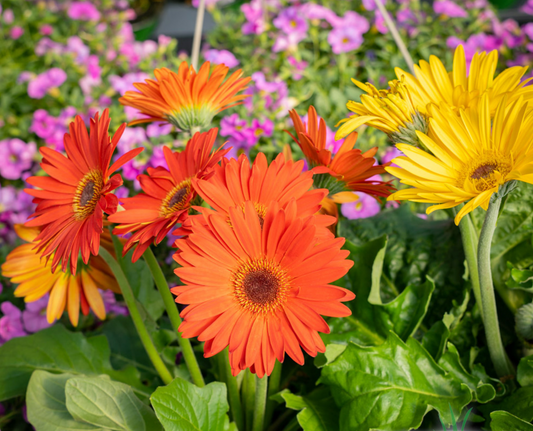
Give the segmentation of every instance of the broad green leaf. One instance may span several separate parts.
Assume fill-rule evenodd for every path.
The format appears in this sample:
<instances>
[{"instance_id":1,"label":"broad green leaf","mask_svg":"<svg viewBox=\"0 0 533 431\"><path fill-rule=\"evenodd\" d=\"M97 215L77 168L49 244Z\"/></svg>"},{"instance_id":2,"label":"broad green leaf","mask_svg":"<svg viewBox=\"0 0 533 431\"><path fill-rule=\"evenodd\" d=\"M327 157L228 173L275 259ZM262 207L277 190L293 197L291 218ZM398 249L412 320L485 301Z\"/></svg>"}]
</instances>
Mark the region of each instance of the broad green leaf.
<instances>
[{"instance_id":1,"label":"broad green leaf","mask_svg":"<svg viewBox=\"0 0 533 431\"><path fill-rule=\"evenodd\" d=\"M490 425L492 431L533 431L533 425L505 411L496 411L491 413L491 421Z\"/></svg>"},{"instance_id":2,"label":"broad green leaf","mask_svg":"<svg viewBox=\"0 0 533 431\"><path fill-rule=\"evenodd\" d=\"M466 384L470 389L472 391L473 399L481 403L487 403L496 397L496 391L492 385L485 383L478 378L468 373L461 363L458 351L453 344L448 343L447 350L442 356L438 362L438 365L444 369L460 383Z\"/></svg>"},{"instance_id":3,"label":"broad green leaf","mask_svg":"<svg viewBox=\"0 0 533 431\"><path fill-rule=\"evenodd\" d=\"M444 353L446 348L446 344L450 335L450 332L447 325L442 321L438 321L425 333L422 339L422 345L435 360L438 361Z\"/></svg>"},{"instance_id":4,"label":"broad green leaf","mask_svg":"<svg viewBox=\"0 0 533 431\"><path fill-rule=\"evenodd\" d=\"M289 409L298 410L297 418L298 422L304 431L339 431L339 410L327 386L321 386L309 394L304 396L293 394L288 390L284 390L280 394Z\"/></svg>"},{"instance_id":5,"label":"broad green leaf","mask_svg":"<svg viewBox=\"0 0 533 431\"><path fill-rule=\"evenodd\" d=\"M65 404L65 386L67 381L75 375L66 373L60 374L54 374L40 370L36 370L32 375L28 385L26 400L28 420L35 427L36 431L71 431L94 430L102 430L102 428L81 422L75 420L69 412Z\"/></svg>"},{"instance_id":6,"label":"broad green leaf","mask_svg":"<svg viewBox=\"0 0 533 431\"><path fill-rule=\"evenodd\" d=\"M498 403L493 402L485 405L479 406L479 409L483 412L486 418L491 413L499 410L506 411L515 416L530 423L533 419L533 386L528 386L519 389L515 392Z\"/></svg>"},{"instance_id":7,"label":"broad green leaf","mask_svg":"<svg viewBox=\"0 0 533 431\"><path fill-rule=\"evenodd\" d=\"M157 416L166 431L218 431L224 428L228 420L227 414L229 407L227 401L225 384L217 382L211 383L204 387L200 388L180 378L176 378L167 386L158 388L151 396L151 402Z\"/></svg>"},{"instance_id":8,"label":"broad green leaf","mask_svg":"<svg viewBox=\"0 0 533 431\"><path fill-rule=\"evenodd\" d=\"M157 431L163 429L152 410L138 399L128 385L111 381L108 377L101 376L97 377L74 377L68 380L65 387L66 401L66 407L74 419L107 429L121 431Z\"/></svg>"},{"instance_id":9,"label":"broad green leaf","mask_svg":"<svg viewBox=\"0 0 533 431\"><path fill-rule=\"evenodd\" d=\"M522 387L529 386L533 386L533 355L521 358L517 371L517 379L519 383Z\"/></svg>"},{"instance_id":10,"label":"broad green leaf","mask_svg":"<svg viewBox=\"0 0 533 431\"><path fill-rule=\"evenodd\" d=\"M334 361L339 355L343 353L346 348L346 345L336 344L330 344L326 345L326 351L323 353L318 353L314 361L314 365L318 368L321 368L326 365Z\"/></svg>"},{"instance_id":11,"label":"broad green leaf","mask_svg":"<svg viewBox=\"0 0 533 431\"><path fill-rule=\"evenodd\" d=\"M344 352L334 361L323 368L320 382L330 386L332 394L337 404L341 408L340 429L355 431L366 431L370 429L392 430L416 428L421 425L424 416L430 408L435 408L444 422L448 424L452 422L450 407L455 417L459 417L463 408L472 400L471 390L464 384L460 383L435 363L433 359L417 341L411 338L405 343L391 331L386 342L379 346L365 347L350 343Z\"/></svg>"},{"instance_id":12,"label":"broad green leaf","mask_svg":"<svg viewBox=\"0 0 533 431\"><path fill-rule=\"evenodd\" d=\"M511 268L510 278L508 279L506 283L509 288L514 289L522 290L533 294L533 271L529 270L523 270L516 268Z\"/></svg>"}]
</instances>

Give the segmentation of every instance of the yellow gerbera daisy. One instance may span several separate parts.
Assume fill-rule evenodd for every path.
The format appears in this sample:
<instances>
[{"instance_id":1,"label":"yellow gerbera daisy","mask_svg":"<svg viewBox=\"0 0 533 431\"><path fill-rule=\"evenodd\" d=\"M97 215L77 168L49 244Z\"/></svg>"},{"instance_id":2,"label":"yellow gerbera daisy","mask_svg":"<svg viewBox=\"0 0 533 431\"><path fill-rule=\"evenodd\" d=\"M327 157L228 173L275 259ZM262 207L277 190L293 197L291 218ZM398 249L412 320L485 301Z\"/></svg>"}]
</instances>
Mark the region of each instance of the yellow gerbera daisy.
<instances>
[{"instance_id":1,"label":"yellow gerbera daisy","mask_svg":"<svg viewBox=\"0 0 533 431\"><path fill-rule=\"evenodd\" d=\"M498 191L500 186L512 180L533 183L533 153L532 149L533 111L523 97L511 102L509 95L504 96L496 108L494 118L491 122L490 97L486 92L470 110L459 109L458 113L451 108L444 105L439 109L435 105L431 109L430 127L433 138L417 131L418 138L432 154L410 145L398 144L397 148L406 154L391 161L400 167L386 167L387 171L412 187L395 192L387 199L392 200L410 200L416 202L437 204L426 209L428 214L438 209L451 208L468 201L455 217L455 223L459 224L461 218L479 206L487 209L492 195Z\"/></svg>"},{"instance_id":2,"label":"yellow gerbera daisy","mask_svg":"<svg viewBox=\"0 0 533 431\"><path fill-rule=\"evenodd\" d=\"M66 307L72 325L78 326L80 307L83 314L88 315L90 308L98 318L102 320L106 317L105 305L99 289L110 289L116 293L120 293L120 288L110 269L100 256L92 256L88 265L81 264L76 275L72 275L69 271L65 272L59 270L52 272L50 262L39 255L35 249L34 241L39 232L39 228L29 228L22 225L16 225L15 229L20 238L28 242L16 248L7 256L6 261L1 267L2 275L11 279L11 282L18 285L14 293L16 297L24 297L25 302L35 302L49 292L50 294L47 310L47 321L51 323L60 318ZM109 232L105 229L100 244L111 251L113 246Z\"/></svg>"}]
</instances>

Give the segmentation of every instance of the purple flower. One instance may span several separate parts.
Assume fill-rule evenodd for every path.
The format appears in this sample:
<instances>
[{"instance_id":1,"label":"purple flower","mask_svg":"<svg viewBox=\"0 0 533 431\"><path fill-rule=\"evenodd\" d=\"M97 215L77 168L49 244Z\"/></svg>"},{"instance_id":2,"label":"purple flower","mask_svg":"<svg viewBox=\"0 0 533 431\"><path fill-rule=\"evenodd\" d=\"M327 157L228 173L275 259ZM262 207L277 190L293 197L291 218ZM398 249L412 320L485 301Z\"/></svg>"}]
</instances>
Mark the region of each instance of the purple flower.
<instances>
[{"instance_id":1,"label":"purple flower","mask_svg":"<svg viewBox=\"0 0 533 431\"><path fill-rule=\"evenodd\" d=\"M230 68L238 66L239 62L231 52L226 50L221 50L211 49L204 52L204 56L205 60L217 65L219 64L223 64Z\"/></svg>"},{"instance_id":2,"label":"purple flower","mask_svg":"<svg viewBox=\"0 0 533 431\"><path fill-rule=\"evenodd\" d=\"M286 34L297 33L306 33L308 29L308 25L306 19L302 17L300 9L296 7L292 6L282 10L281 12L273 21L274 26L282 31Z\"/></svg>"},{"instance_id":3,"label":"purple flower","mask_svg":"<svg viewBox=\"0 0 533 431\"><path fill-rule=\"evenodd\" d=\"M149 164L150 166L155 168L160 166L165 168L168 169L168 167L165 157L164 159L164 154L163 149L164 145L159 145L161 146L154 146L153 148L152 155L150 159Z\"/></svg>"},{"instance_id":4,"label":"purple flower","mask_svg":"<svg viewBox=\"0 0 533 431\"><path fill-rule=\"evenodd\" d=\"M33 160L37 150L35 143L25 143L18 138L11 139L0 141L0 160L3 160L0 164L0 175L5 178L14 180L20 178L22 173L23 172L31 168Z\"/></svg>"},{"instance_id":5,"label":"purple flower","mask_svg":"<svg viewBox=\"0 0 533 431\"><path fill-rule=\"evenodd\" d=\"M5 406L4 408L3 404L0 403L0 417L5 415L6 411Z\"/></svg>"},{"instance_id":6,"label":"purple flower","mask_svg":"<svg viewBox=\"0 0 533 431\"><path fill-rule=\"evenodd\" d=\"M241 118L236 113L229 116L222 118L220 125L220 136L228 136L239 142L246 140L246 138L243 133L243 132L247 125L247 121Z\"/></svg>"},{"instance_id":7,"label":"purple flower","mask_svg":"<svg viewBox=\"0 0 533 431\"><path fill-rule=\"evenodd\" d=\"M19 84L24 83L30 81L35 78L36 75L34 73L27 71L22 71L17 79L17 83Z\"/></svg>"},{"instance_id":8,"label":"purple flower","mask_svg":"<svg viewBox=\"0 0 533 431\"><path fill-rule=\"evenodd\" d=\"M161 34L161 35L158 36L158 45L161 46L165 47L169 45L172 41L173 40L172 38Z\"/></svg>"},{"instance_id":9,"label":"purple flower","mask_svg":"<svg viewBox=\"0 0 533 431\"><path fill-rule=\"evenodd\" d=\"M306 38L306 33L292 32L294 33L284 34L280 33L277 38L272 48L273 53L274 52L289 51L293 51L297 49L297 44L301 41Z\"/></svg>"},{"instance_id":10,"label":"purple flower","mask_svg":"<svg viewBox=\"0 0 533 431\"><path fill-rule=\"evenodd\" d=\"M87 71L89 75L93 78L100 78L101 74L101 68L99 64L99 60L98 56L94 55L90 55L87 60Z\"/></svg>"},{"instance_id":11,"label":"purple flower","mask_svg":"<svg viewBox=\"0 0 533 431\"><path fill-rule=\"evenodd\" d=\"M152 123L147 127L146 131L146 135L150 138L155 138L168 135L172 130L173 125L166 123Z\"/></svg>"},{"instance_id":12,"label":"purple flower","mask_svg":"<svg viewBox=\"0 0 533 431\"><path fill-rule=\"evenodd\" d=\"M382 34L387 34L388 32L388 28L385 23L384 19L380 11L376 11L375 14L375 21L374 23L378 31Z\"/></svg>"},{"instance_id":13,"label":"purple flower","mask_svg":"<svg viewBox=\"0 0 533 431\"><path fill-rule=\"evenodd\" d=\"M82 40L77 36L72 36L68 38L67 43L66 52L73 54L76 60L76 63L80 64L84 64L90 54L90 48L84 44Z\"/></svg>"},{"instance_id":14,"label":"purple flower","mask_svg":"<svg viewBox=\"0 0 533 431\"><path fill-rule=\"evenodd\" d=\"M528 14L533 15L533 0L528 0L525 5L520 10Z\"/></svg>"},{"instance_id":15,"label":"purple flower","mask_svg":"<svg viewBox=\"0 0 533 431\"><path fill-rule=\"evenodd\" d=\"M38 42L35 48L35 52L37 56L42 56L49 52L52 52L56 54L61 54L64 49L63 45L53 41L47 37L42 37Z\"/></svg>"},{"instance_id":16,"label":"purple flower","mask_svg":"<svg viewBox=\"0 0 533 431\"><path fill-rule=\"evenodd\" d=\"M46 312L49 299L49 295L47 294L36 301L32 302L26 304L26 308L22 313L22 318L25 330L30 333L34 333L47 328L52 325L47 321Z\"/></svg>"},{"instance_id":17,"label":"purple flower","mask_svg":"<svg viewBox=\"0 0 533 431\"><path fill-rule=\"evenodd\" d=\"M465 18L469 15L466 11L454 2L450 0L438 0L433 3L433 8L435 13L445 15L449 17L456 18Z\"/></svg>"},{"instance_id":18,"label":"purple flower","mask_svg":"<svg viewBox=\"0 0 533 431\"><path fill-rule=\"evenodd\" d=\"M261 123L258 119L253 119L252 124L249 130L251 139L248 140L248 144L251 146L256 145L260 137L265 136L263 137L268 137L272 136L274 124L271 120L267 118Z\"/></svg>"},{"instance_id":19,"label":"purple flower","mask_svg":"<svg viewBox=\"0 0 533 431\"><path fill-rule=\"evenodd\" d=\"M10 302L6 301L1 304L0 309L4 315L0 320L0 345L13 338L26 336L27 334L24 330L22 322L22 312L14 305Z\"/></svg>"},{"instance_id":20,"label":"purple flower","mask_svg":"<svg viewBox=\"0 0 533 431\"><path fill-rule=\"evenodd\" d=\"M291 56L290 55L287 59L287 60L291 66L295 69L291 77L295 80L299 80L303 77L303 73L302 72L307 68L308 64L306 61L298 61L295 57Z\"/></svg>"},{"instance_id":21,"label":"purple flower","mask_svg":"<svg viewBox=\"0 0 533 431\"><path fill-rule=\"evenodd\" d=\"M44 37L45 36L52 34L53 30L53 28L51 25L47 24L44 25L39 28L40 35L41 33Z\"/></svg>"},{"instance_id":22,"label":"purple flower","mask_svg":"<svg viewBox=\"0 0 533 431\"><path fill-rule=\"evenodd\" d=\"M150 78L149 75L143 72L134 72L126 74L122 77L116 75L112 75L108 78L112 88L116 91L122 96L127 92L125 91L135 90L134 83L138 82L142 82Z\"/></svg>"},{"instance_id":23,"label":"purple flower","mask_svg":"<svg viewBox=\"0 0 533 431\"><path fill-rule=\"evenodd\" d=\"M41 138L45 139L50 136L53 132L55 128L55 118L49 115L47 111L42 109L39 109L34 112L33 116L33 120L29 130L33 132Z\"/></svg>"},{"instance_id":24,"label":"purple flower","mask_svg":"<svg viewBox=\"0 0 533 431\"><path fill-rule=\"evenodd\" d=\"M24 30L22 27L18 26L15 26L10 29L10 37L15 40L19 38L24 34Z\"/></svg>"},{"instance_id":25,"label":"purple flower","mask_svg":"<svg viewBox=\"0 0 533 431\"><path fill-rule=\"evenodd\" d=\"M305 17L310 20L319 20L323 19L330 23L333 26L338 23L341 19L331 10L324 6L320 5L316 3L309 2L302 5L300 9L301 13Z\"/></svg>"},{"instance_id":26,"label":"purple flower","mask_svg":"<svg viewBox=\"0 0 533 431\"><path fill-rule=\"evenodd\" d=\"M68 10L68 16L72 19L76 20L89 21L96 21L100 19L100 13L94 5L90 2L72 2Z\"/></svg>"},{"instance_id":27,"label":"purple flower","mask_svg":"<svg viewBox=\"0 0 533 431\"><path fill-rule=\"evenodd\" d=\"M3 19L4 23L9 25L13 23L14 19L14 14L12 10L10 9L6 9L3 14Z\"/></svg>"},{"instance_id":28,"label":"purple flower","mask_svg":"<svg viewBox=\"0 0 533 431\"><path fill-rule=\"evenodd\" d=\"M2 294L3 288L3 286L1 282L0 284L0 294Z\"/></svg>"},{"instance_id":29,"label":"purple flower","mask_svg":"<svg viewBox=\"0 0 533 431\"><path fill-rule=\"evenodd\" d=\"M95 78L89 74L88 74L79 80L79 84L82 91L85 96L90 96L93 87L99 86L102 82L100 78L101 77ZM85 100L91 100L92 102L92 98L88 97L89 98Z\"/></svg>"},{"instance_id":30,"label":"purple flower","mask_svg":"<svg viewBox=\"0 0 533 431\"><path fill-rule=\"evenodd\" d=\"M352 51L360 47L363 41L363 36L358 30L351 26L345 26L343 27L338 27L334 29L329 33L328 38L328 43L331 45L333 53L338 54Z\"/></svg>"},{"instance_id":31,"label":"purple flower","mask_svg":"<svg viewBox=\"0 0 533 431\"><path fill-rule=\"evenodd\" d=\"M381 163L384 164L391 162L394 158L402 156L404 156L404 154L399 150L395 147L390 147L381 158ZM398 167L396 164L391 164L391 166Z\"/></svg>"},{"instance_id":32,"label":"purple flower","mask_svg":"<svg viewBox=\"0 0 533 431\"><path fill-rule=\"evenodd\" d=\"M346 218L351 219L355 219L366 218L371 217L379 213L381 208L379 202L376 201L376 199L365 193L360 192L354 193L358 198L356 201L342 204L341 207L341 212Z\"/></svg>"},{"instance_id":33,"label":"purple flower","mask_svg":"<svg viewBox=\"0 0 533 431\"><path fill-rule=\"evenodd\" d=\"M529 39L533 41L533 23L529 23L522 27L523 32L527 35Z\"/></svg>"},{"instance_id":34,"label":"purple flower","mask_svg":"<svg viewBox=\"0 0 533 431\"><path fill-rule=\"evenodd\" d=\"M40 74L32 81L28 84L28 94L31 98L38 99L43 98L46 93L52 88L61 86L67 78L67 74L62 69L56 68L52 68L47 71Z\"/></svg>"},{"instance_id":35,"label":"purple flower","mask_svg":"<svg viewBox=\"0 0 533 431\"><path fill-rule=\"evenodd\" d=\"M114 314L119 315L128 316L129 314L127 307L123 305L118 304L115 297L114 293L110 290L106 290L104 291L100 290L100 293L102 296L107 314Z\"/></svg>"},{"instance_id":36,"label":"purple flower","mask_svg":"<svg viewBox=\"0 0 533 431\"><path fill-rule=\"evenodd\" d=\"M353 11L349 11L345 13L345 15L332 27L348 27L348 26L352 27L360 33L363 34L367 32L370 28L368 20L364 17Z\"/></svg>"},{"instance_id":37,"label":"purple flower","mask_svg":"<svg viewBox=\"0 0 533 431\"><path fill-rule=\"evenodd\" d=\"M241 6L241 10L246 18L246 22L242 28L242 32L244 35L249 34L262 34L265 30L265 23L263 17L263 11L261 3L261 0L253 0L249 3L246 3Z\"/></svg>"}]
</instances>

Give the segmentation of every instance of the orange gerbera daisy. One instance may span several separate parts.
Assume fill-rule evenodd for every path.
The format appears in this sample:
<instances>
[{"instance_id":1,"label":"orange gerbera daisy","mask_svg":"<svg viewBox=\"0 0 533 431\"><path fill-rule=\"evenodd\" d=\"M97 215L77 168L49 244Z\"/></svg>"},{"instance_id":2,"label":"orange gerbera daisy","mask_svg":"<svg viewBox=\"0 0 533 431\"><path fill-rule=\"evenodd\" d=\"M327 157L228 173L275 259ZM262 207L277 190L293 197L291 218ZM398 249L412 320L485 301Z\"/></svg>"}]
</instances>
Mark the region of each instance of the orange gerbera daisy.
<instances>
[{"instance_id":1,"label":"orange gerbera daisy","mask_svg":"<svg viewBox=\"0 0 533 431\"><path fill-rule=\"evenodd\" d=\"M67 270L70 260L70 272L75 275L80 251L84 263L88 262L91 253L97 256L100 243L100 238L103 228L103 213L112 214L117 210L118 198L111 192L122 184L122 177L118 174L109 177L118 169L141 152L143 148L135 149L123 155L110 166L112 156L125 127L125 123L120 127L111 140L107 132L110 121L107 108L100 119L98 113L90 122L90 136L80 116L76 117L69 127L70 134L65 134L64 143L67 156L46 147L39 148L43 158L41 167L50 177L31 176L26 182L41 189L24 189L28 193L36 198L32 201L38 205L26 225L30 227L41 226L41 231L35 240L39 252L43 257L52 258L52 272L61 263L63 270Z\"/></svg>"},{"instance_id":2,"label":"orange gerbera daisy","mask_svg":"<svg viewBox=\"0 0 533 431\"><path fill-rule=\"evenodd\" d=\"M318 332L329 333L329 326L320 315L342 317L350 315L352 311L340 302L352 300L355 296L351 291L329 284L345 275L354 262L346 259L350 252L341 249L345 239L332 237L317 244L315 217L298 218L294 199L284 210L274 203L267 210L262 227L253 202L247 200L244 212L237 208L229 208L230 223L220 214L206 215L207 226L195 218L192 222L192 232L187 238L175 241L180 251L174 257L182 267L174 271L185 285L171 289L177 297L176 302L188 305L181 314L184 320L179 329L185 338L196 337L204 343L204 357L211 357L229 346L231 368L234 375L247 368L260 377L271 374L276 359L283 363L285 352L299 364L304 364L304 359L300 346L311 356L326 350Z\"/></svg>"},{"instance_id":3,"label":"orange gerbera daisy","mask_svg":"<svg viewBox=\"0 0 533 431\"><path fill-rule=\"evenodd\" d=\"M15 229L20 238L28 242L16 248L7 256L6 261L1 267L3 276L10 278L12 283L19 284L14 293L16 297L24 297L26 302L35 302L49 292L50 294L47 310L47 321L51 323L62 316L63 312L67 308L70 320L73 325L78 326L80 306L83 314L87 315L91 309L98 318L103 320L106 316L105 306L101 295L98 289L104 290L109 289L116 293L120 293L119 287L111 271L101 257L95 256L90 259L89 265L82 265L78 274L73 275L69 272L58 271L53 272L49 263L40 257L36 251L34 242L39 234L39 228L29 228L22 225L16 225ZM102 236L102 245L114 254L112 241L109 233L106 229Z\"/></svg>"},{"instance_id":4,"label":"orange gerbera daisy","mask_svg":"<svg viewBox=\"0 0 533 431\"><path fill-rule=\"evenodd\" d=\"M377 147L363 153L358 149L354 149L358 133L353 133L348 136L333 158L331 151L326 148L326 124L322 118L319 123L315 108L311 106L308 111L308 124L304 123L294 109L289 112L296 131L296 137L287 132L301 148L308 163L315 174L315 185L329 189L330 196L337 204L358 199L352 191L363 192L375 196L388 197L393 189L390 183L371 179L375 175L385 173L385 166L375 165L376 161L374 157L377 151Z\"/></svg>"},{"instance_id":5,"label":"orange gerbera daisy","mask_svg":"<svg viewBox=\"0 0 533 431\"><path fill-rule=\"evenodd\" d=\"M149 117L133 121L131 125L140 123L156 121L166 121L173 124L181 129L188 131L206 128L210 125L213 117L219 112L240 103L248 95L235 95L245 89L251 78L242 78L242 70L237 70L224 82L229 70L227 66L220 64L215 66L210 76L210 62L204 62L197 74L193 67L182 61L177 73L165 68L154 70L156 80L147 79L144 83L134 83L138 91L128 91L119 100L122 105L134 107Z\"/></svg>"},{"instance_id":6,"label":"orange gerbera daisy","mask_svg":"<svg viewBox=\"0 0 533 431\"><path fill-rule=\"evenodd\" d=\"M286 161L283 153L279 154L275 160L269 166L264 153L259 153L251 166L246 154L241 155L238 160L232 159L224 159L221 166L215 167L215 175L208 180L194 180L194 186L200 196L216 211L228 217L230 209L236 207L244 210L246 201L252 201L255 209L262 223L270 204L274 201L282 208L286 207L291 200L296 200L298 216L304 217L316 214L321 208L321 202L328 192L325 188L312 190L313 182L313 172L302 172L304 161L293 162L291 159ZM335 223L335 218L324 215L318 215L315 222L320 228L317 233L330 236L329 232L326 227ZM207 208L200 207L195 208L204 215L213 212Z\"/></svg>"},{"instance_id":7,"label":"orange gerbera daisy","mask_svg":"<svg viewBox=\"0 0 533 431\"><path fill-rule=\"evenodd\" d=\"M197 178L209 178L213 173L213 168L229 150L218 150L211 152L219 130L215 128L206 133L196 133L186 146L183 152L173 152L167 147L163 148L165 158L170 171L162 167L148 168L149 175L140 175L138 179L144 192L131 198L123 198L125 211L120 211L109 217L109 221L121 224L114 229L114 234L124 234L134 232L127 242L124 248L125 255L134 245L138 245L133 255L133 261L137 260L152 243L158 244L177 223L182 223L187 217L191 202L197 194L192 181Z\"/></svg>"}]
</instances>

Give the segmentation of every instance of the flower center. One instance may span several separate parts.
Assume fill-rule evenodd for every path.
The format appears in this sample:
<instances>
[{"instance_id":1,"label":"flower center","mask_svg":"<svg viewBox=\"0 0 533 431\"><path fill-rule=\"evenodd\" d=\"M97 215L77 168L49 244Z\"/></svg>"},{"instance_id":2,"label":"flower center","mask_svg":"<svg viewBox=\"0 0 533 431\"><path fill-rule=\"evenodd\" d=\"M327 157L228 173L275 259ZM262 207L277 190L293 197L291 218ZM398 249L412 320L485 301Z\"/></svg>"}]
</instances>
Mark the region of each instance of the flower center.
<instances>
[{"instance_id":1,"label":"flower center","mask_svg":"<svg viewBox=\"0 0 533 431\"><path fill-rule=\"evenodd\" d=\"M162 217L169 217L177 212L185 209L189 203L190 199L189 198L192 192L192 187L190 179L186 179L173 188L167 195L163 201L160 209L160 213Z\"/></svg>"},{"instance_id":2,"label":"flower center","mask_svg":"<svg viewBox=\"0 0 533 431\"><path fill-rule=\"evenodd\" d=\"M286 301L290 286L289 278L284 270L276 263L265 258L255 259L243 264L234 272L233 277L234 294L237 300L242 307L254 313L260 313L265 314L274 312Z\"/></svg>"},{"instance_id":3,"label":"flower center","mask_svg":"<svg viewBox=\"0 0 533 431\"><path fill-rule=\"evenodd\" d=\"M481 156L480 161L479 159L467 166L465 170L465 180L470 182L479 193L493 188L506 182L505 178L511 170L512 163L509 157L505 157L492 151Z\"/></svg>"},{"instance_id":4,"label":"flower center","mask_svg":"<svg viewBox=\"0 0 533 431\"><path fill-rule=\"evenodd\" d=\"M83 220L85 219L94 213L97 204L101 196L101 192L104 186L104 182L100 171L94 170L85 175L78 185L74 196L73 203L74 211L76 220Z\"/></svg>"}]
</instances>

